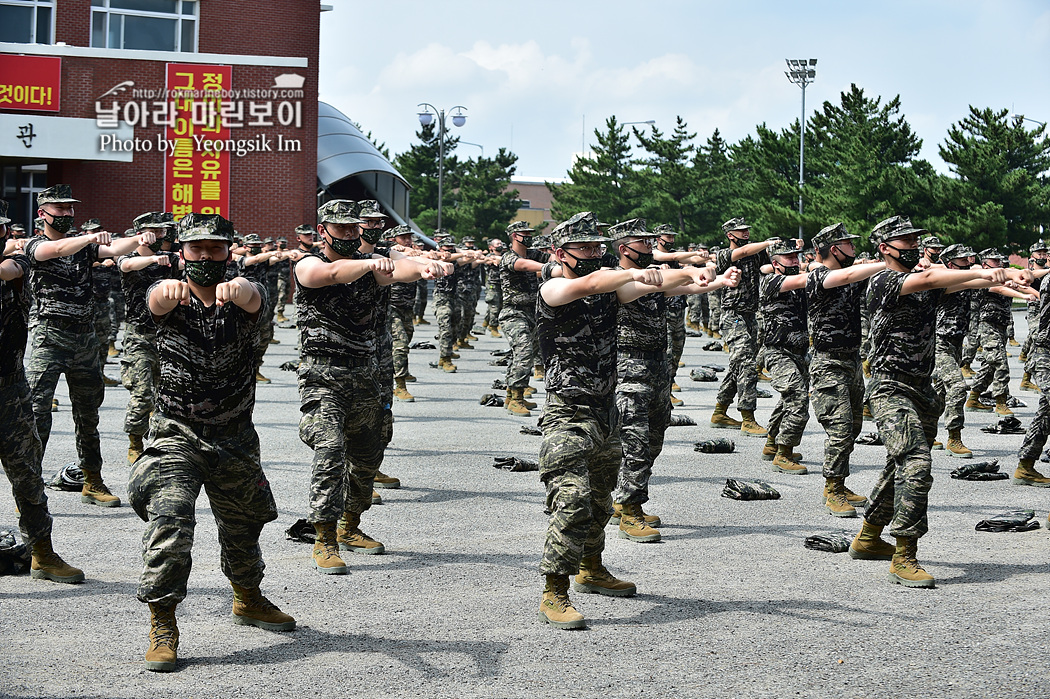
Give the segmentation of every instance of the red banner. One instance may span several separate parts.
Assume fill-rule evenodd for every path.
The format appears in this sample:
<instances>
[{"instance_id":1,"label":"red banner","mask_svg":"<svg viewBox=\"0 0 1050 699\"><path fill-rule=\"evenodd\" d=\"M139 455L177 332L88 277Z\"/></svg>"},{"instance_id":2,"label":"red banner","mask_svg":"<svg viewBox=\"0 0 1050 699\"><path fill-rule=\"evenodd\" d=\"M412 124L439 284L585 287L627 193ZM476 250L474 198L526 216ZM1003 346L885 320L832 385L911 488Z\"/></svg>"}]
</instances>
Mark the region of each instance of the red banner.
<instances>
[{"instance_id":1,"label":"red banner","mask_svg":"<svg viewBox=\"0 0 1050 699\"><path fill-rule=\"evenodd\" d=\"M229 219L230 169L230 151L223 145L230 137L230 130L222 125L222 92L231 90L232 66L168 63L167 68L167 91L175 106L174 125L166 127L165 185L165 210L173 212L176 220L190 212L221 215Z\"/></svg>"},{"instance_id":2,"label":"red banner","mask_svg":"<svg viewBox=\"0 0 1050 699\"><path fill-rule=\"evenodd\" d=\"M61 58L0 54L0 109L10 109L55 112L60 111Z\"/></svg>"}]
</instances>

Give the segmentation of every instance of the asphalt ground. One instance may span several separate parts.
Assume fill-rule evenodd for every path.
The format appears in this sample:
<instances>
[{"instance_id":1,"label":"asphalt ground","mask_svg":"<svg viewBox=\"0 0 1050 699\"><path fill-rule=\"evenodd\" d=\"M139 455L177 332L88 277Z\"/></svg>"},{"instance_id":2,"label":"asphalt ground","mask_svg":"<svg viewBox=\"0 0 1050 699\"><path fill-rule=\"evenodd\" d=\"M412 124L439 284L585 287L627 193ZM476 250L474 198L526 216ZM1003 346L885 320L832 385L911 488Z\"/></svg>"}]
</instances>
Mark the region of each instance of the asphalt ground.
<instances>
[{"instance_id":1,"label":"asphalt ground","mask_svg":"<svg viewBox=\"0 0 1050 699\"><path fill-rule=\"evenodd\" d=\"M685 405L674 412L692 417L698 426L670 428L652 480L648 510L663 517L662 543L639 544L619 539L611 526L604 562L640 589L633 599L572 594L588 630L557 631L536 619L543 581L537 570L544 538L543 490L535 473L512 473L492 468L495 455L536 459L541 438L518 433L520 426L537 423L477 402L504 370L490 365L490 351L506 348L506 341L485 336L463 355L453 376L427 366L436 350L412 352L415 403L396 403L395 437L382 469L404 483L366 513L361 527L387 545L385 556L348 555L349 576L321 576L310 567L310 546L287 540L283 532L307 511L310 452L297 438L298 400L294 373L276 368L296 355L294 330L279 328L262 370L274 383L259 386L255 416L265 466L281 515L263 530L262 544L267 566L263 592L299 622L294 633L274 633L230 623L231 589L219 569L215 524L203 494L198 502L198 525L188 599L177 608L181 637L177 672L162 675L145 670L149 610L135 598L143 524L127 505L111 511L82 504L78 494L49 491L56 550L88 575L81 586L0 576L0 695L16 697L341 697L345 696L498 697L786 697L1047 697L1047 590L1050 585L1046 521L1050 489L952 480L948 472L962 462L935 451L929 534L920 541L919 558L937 581L936 590L908 589L887 582L887 564L805 549L808 534L858 530L860 520L831 518L820 503L823 431L812 418L801 446L809 476L776 474L758 457L764 442L708 426L717 383L692 383L687 372L700 364L726 364L727 354L701 351L707 338L689 338L678 380ZM100 414L105 478L116 493L126 499L126 438L121 430L127 393L111 387ZM975 428L995 421L989 414L970 414L963 439L983 459L996 459L1012 474L1021 437L988 435ZM43 468L47 477L76 457L65 385ZM1044 527L1031 533L976 533L976 521L1015 507L1035 509ZM719 497L727 477L766 480L783 494L776 501L742 502ZM884 462L884 448L857 446L849 486L868 494ZM694 441L727 435L737 441L734 454L694 453ZM1026 426L1035 412L1036 395L1016 391L1022 371L1012 358L1013 392L1029 405L1016 411ZM0 492L0 527L16 527L13 499ZM756 414L764 425L776 399L762 399ZM417 327L416 339L432 339L437 325ZM1018 340L1024 336L1024 314L1016 313Z\"/></svg>"}]
</instances>

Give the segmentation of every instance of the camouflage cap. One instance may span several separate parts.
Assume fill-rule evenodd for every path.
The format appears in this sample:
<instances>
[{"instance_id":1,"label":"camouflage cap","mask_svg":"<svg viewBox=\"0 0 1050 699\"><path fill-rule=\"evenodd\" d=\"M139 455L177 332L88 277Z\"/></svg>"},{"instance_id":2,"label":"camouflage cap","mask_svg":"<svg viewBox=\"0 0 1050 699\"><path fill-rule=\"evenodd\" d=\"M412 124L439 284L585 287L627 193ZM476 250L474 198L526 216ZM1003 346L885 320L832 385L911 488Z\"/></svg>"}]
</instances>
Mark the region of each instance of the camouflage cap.
<instances>
[{"instance_id":1,"label":"camouflage cap","mask_svg":"<svg viewBox=\"0 0 1050 699\"><path fill-rule=\"evenodd\" d=\"M611 239L601 234L598 230L598 221L592 212L586 211L574 215L554 228L550 233L551 247L556 249L561 248L570 243L610 243Z\"/></svg>"},{"instance_id":2,"label":"camouflage cap","mask_svg":"<svg viewBox=\"0 0 1050 699\"><path fill-rule=\"evenodd\" d=\"M696 245L696 249L699 250L706 250L704 251L710 250L710 247L705 243L697 243Z\"/></svg>"},{"instance_id":3,"label":"camouflage cap","mask_svg":"<svg viewBox=\"0 0 1050 699\"><path fill-rule=\"evenodd\" d=\"M11 218L8 218L9 204L6 200L0 199L0 225L5 225L11 222ZM14 226L11 227L14 229Z\"/></svg>"},{"instance_id":4,"label":"camouflage cap","mask_svg":"<svg viewBox=\"0 0 1050 699\"><path fill-rule=\"evenodd\" d=\"M178 224L175 223L173 214L169 212L147 212L136 217L133 221L133 230L136 232L146 228L175 228Z\"/></svg>"},{"instance_id":5,"label":"camouflage cap","mask_svg":"<svg viewBox=\"0 0 1050 699\"><path fill-rule=\"evenodd\" d=\"M102 227L99 218L91 218L84 222L79 228L83 231L94 231L99 229Z\"/></svg>"},{"instance_id":6,"label":"camouflage cap","mask_svg":"<svg viewBox=\"0 0 1050 699\"><path fill-rule=\"evenodd\" d=\"M13 232L20 233L24 233L25 229L24 225L20 223L11 223L9 227ZM6 218L6 216L0 216L0 218ZM6 210L2 213L7 214ZM8 223L11 219L7 219Z\"/></svg>"},{"instance_id":7,"label":"camouflage cap","mask_svg":"<svg viewBox=\"0 0 1050 699\"><path fill-rule=\"evenodd\" d=\"M462 238L461 242L464 243L470 242L473 243L475 242L475 238L472 236L466 236Z\"/></svg>"},{"instance_id":8,"label":"camouflage cap","mask_svg":"<svg viewBox=\"0 0 1050 699\"><path fill-rule=\"evenodd\" d=\"M801 254L805 251L798 248L794 239L780 239L767 248L767 252L770 257L782 255L796 255Z\"/></svg>"},{"instance_id":9,"label":"camouflage cap","mask_svg":"<svg viewBox=\"0 0 1050 699\"><path fill-rule=\"evenodd\" d=\"M266 237L268 238L263 239L264 244L274 244L275 242L274 238L271 236Z\"/></svg>"},{"instance_id":10,"label":"camouflage cap","mask_svg":"<svg viewBox=\"0 0 1050 699\"><path fill-rule=\"evenodd\" d=\"M870 261L872 258L870 254L866 252L862 252L857 254L855 260L859 262L863 262Z\"/></svg>"},{"instance_id":11,"label":"camouflage cap","mask_svg":"<svg viewBox=\"0 0 1050 699\"><path fill-rule=\"evenodd\" d=\"M392 238L394 237L406 235L413 236L414 232L409 225L400 224L386 231L386 234Z\"/></svg>"},{"instance_id":12,"label":"camouflage cap","mask_svg":"<svg viewBox=\"0 0 1050 699\"><path fill-rule=\"evenodd\" d=\"M1002 261L1007 260L1007 257L1000 252L997 248L992 247L982 250L978 255L981 261L988 259L998 259Z\"/></svg>"},{"instance_id":13,"label":"camouflage cap","mask_svg":"<svg viewBox=\"0 0 1050 699\"><path fill-rule=\"evenodd\" d=\"M913 227L908 217L900 216L893 216L880 222L874 227L869 239L872 245L877 246L882 243L892 239L909 235L918 235L922 233L927 233L926 229L917 228Z\"/></svg>"},{"instance_id":14,"label":"camouflage cap","mask_svg":"<svg viewBox=\"0 0 1050 699\"><path fill-rule=\"evenodd\" d=\"M653 234L659 236L663 236L665 235L673 237L677 235L677 231L669 224L660 224L653 228Z\"/></svg>"},{"instance_id":15,"label":"camouflage cap","mask_svg":"<svg viewBox=\"0 0 1050 699\"><path fill-rule=\"evenodd\" d=\"M551 248L551 240L550 236L544 235L539 236L535 236L529 249L544 250Z\"/></svg>"},{"instance_id":16,"label":"camouflage cap","mask_svg":"<svg viewBox=\"0 0 1050 699\"><path fill-rule=\"evenodd\" d=\"M42 217L38 217L34 219L34 230L43 230L45 225L45 221Z\"/></svg>"},{"instance_id":17,"label":"camouflage cap","mask_svg":"<svg viewBox=\"0 0 1050 699\"><path fill-rule=\"evenodd\" d=\"M843 223L839 222L822 228L812 239L812 245L816 248L821 248L829 246L837 242L848 240L855 240L860 238L860 236L848 233Z\"/></svg>"},{"instance_id":18,"label":"camouflage cap","mask_svg":"<svg viewBox=\"0 0 1050 699\"><path fill-rule=\"evenodd\" d=\"M68 184L58 184L41 191L37 195L37 202L38 206L48 203L78 203L81 201L72 197L71 188Z\"/></svg>"},{"instance_id":19,"label":"camouflage cap","mask_svg":"<svg viewBox=\"0 0 1050 699\"><path fill-rule=\"evenodd\" d=\"M536 230L525 221L515 221L506 227L505 232L509 235L516 233L526 233Z\"/></svg>"},{"instance_id":20,"label":"camouflage cap","mask_svg":"<svg viewBox=\"0 0 1050 699\"><path fill-rule=\"evenodd\" d=\"M744 217L734 217L722 224L723 233L728 233L732 231L750 229L750 226L745 221Z\"/></svg>"},{"instance_id":21,"label":"camouflage cap","mask_svg":"<svg viewBox=\"0 0 1050 699\"><path fill-rule=\"evenodd\" d=\"M264 242L257 233L250 233L244 237L243 241L246 245L250 245L261 246Z\"/></svg>"},{"instance_id":22,"label":"camouflage cap","mask_svg":"<svg viewBox=\"0 0 1050 699\"><path fill-rule=\"evenodd\" d=\"M191 212L183 217L179 222L179 240L183 243L204 240L215 240L225 242L232 245L235 231L232 223L218 214L202 214Z\"/></svg>"},{"instance_id":23,"label":"camouflage cap","mask_svg":"<svg viewBox=\"0 0 1050 699\"><path fill-rule=\"evenodd\" d=\"M937 236L933 235L924 237L920 242L920 246L924 249L929 248L943 248L944 245Z\"/></svg>"},{"instance_id":24,"label":"camouflage cap","mask_svg":"<svg viewBox=\"0 0 1050 699\"><path fill-rule=\"evenodd\" d=\"M296 234L300 236L312 236L316 230L315 227L308 224L301 224L295 228Z\"/></svg>"},{"instance_id":25,"label":"camouflage cap","mask_svg":"<svg viewBox=\"0 0 1050 699\"><path fill-rule=\"evenodd\" d=\"M975 252L970 248L963 244L953 244L945 248L940 255L941 262L973 256L976 256Z\"/></svg>"},{"instance_id":26,"label":"camouflage cap","mask_svg":"<svg viewBox=\"0 0 1050 699\"><path fill-rule=\"evenodd\" d=\"M379 202L375 200L363 200L358 202L358 211L357 216L360 218L390 218L382 212Z\"/></svg>"},{"instance_id":27,"label":"camouflage cap","mask_svg":"<svg viewBox=\"0 0 1050 699\"><path fill-rule=\"evenodd\" d=\"M1048 248L1045 242L1040 238L1037 242L1032 244L1029 249L1029 253L1040 252L1048 252Z\"/></svg>"},{"instance_id":28,"label":"camouflage cap","mask_svg":"<svg viewBox=\"0 0 1050 699\"><path fill-rule=\"evenodd\" d=\"M608 237L614 242L628 237L651 238L659 237L657 233L646 230L646 220L643 218L636 218L620 222L609 228Z\"/></svg>"},{"instance_id":29,"label":"camouflage cap","mask_svg":"<svg viewBox=\"0 0 1050 699\"><path fill-rule=\"evenodd\" d=\"M357 203L350 200L336 199L327 202L317 209L317 213L318 223L353 224L358 224L364 222L357 215Z\"/></svg>"}]
</instances>

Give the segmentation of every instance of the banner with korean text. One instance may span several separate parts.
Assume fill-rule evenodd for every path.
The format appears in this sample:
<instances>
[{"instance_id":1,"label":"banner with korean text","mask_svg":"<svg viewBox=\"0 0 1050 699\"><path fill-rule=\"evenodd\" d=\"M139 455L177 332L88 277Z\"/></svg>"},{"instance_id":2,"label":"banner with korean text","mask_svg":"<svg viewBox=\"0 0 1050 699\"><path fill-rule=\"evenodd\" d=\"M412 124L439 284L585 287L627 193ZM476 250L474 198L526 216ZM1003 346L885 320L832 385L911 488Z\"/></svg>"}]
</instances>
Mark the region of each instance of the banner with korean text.
<instances>
[{"instance_id":1,"label":"banner with korean text","mask_svg":"<svg viewBox=\"0 0 1050 699\"><path fill-rule=\"evenodd\" d=\"M176 221L189 212L221 215L229 219L230 173L230 152L221 145L213 148L213 142L229 140L230 130L223 125L223 102L231 88L232 66L168 63L166 84L169 98L174 104L173 119L166 128L166 137L173 145L165 155L165 210L173 212Z\"/></svg>"},{"instance_id":2,"label":"banner with korean text","mask_svg":"<svg viewBox=\"0 0 1050 699\"><path fill-rule=\"evenodd\" d=\"M60 112L61 64L61 58L0 54L0 109L11 109L53 112Z\"/></svg>"}]
</instances>

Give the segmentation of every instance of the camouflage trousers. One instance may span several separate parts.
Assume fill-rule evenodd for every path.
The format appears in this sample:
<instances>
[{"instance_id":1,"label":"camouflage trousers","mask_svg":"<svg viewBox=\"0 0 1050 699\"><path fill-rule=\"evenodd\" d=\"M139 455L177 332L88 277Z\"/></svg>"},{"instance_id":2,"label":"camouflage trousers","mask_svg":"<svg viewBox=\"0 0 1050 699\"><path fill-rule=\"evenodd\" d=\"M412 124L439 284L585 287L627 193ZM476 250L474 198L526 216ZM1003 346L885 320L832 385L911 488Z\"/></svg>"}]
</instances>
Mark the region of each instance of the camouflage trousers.
<instances>
[{"instance_id":1,"label":"camouflage trousers","mask_svg":"<svg viewBox=\"0 0 1050 699\"><path fill-rule=\"evenodd\" d=\"M469 289L455 296L456 301L458 305L459 316L459 320L458 324L455 328L455 339L460 340L465 339L467 335L471 334L476 313L477 298L473 289Z\"/></svg>"},{"instance_id":2,"label":"camouflage trousers","mask_svg":"<svg viewBox=\"0 0 1050 699\"><path fill-rule=\"evenodd\" d=\"M936 362L933 377L933 385L939 397L945 403L945 426L948 431L964 429L965 415L964 408L969 389L960 369L961 363L963 337L945 338L938 336L936 340Z\"/></svg>"},{"instance_id":3,"label":"camouflage trousers","mask_svg":"<svg viewBox=\"0 0 1050 699\"><path fill-rule=\"evenodd\" d=\"M95 312L94 326L95 334L99 356L99 361L100 367L104 367L108 357L108 350L112 325L111 317L107 309Z\"/></svg>"},{"instance_id":4,"label":"camouflage trousers","mask_svg":"<svg viewBox=\"0 0 1050 699\"><path fill-rule=\"evenodd\" d=\"M978 310L971 306L971 318L962 357L962 361L963 365L971 365L976 356L977 349L980 345L979 321L977 320Z\"/></svg>"},{"instance_id":5,"label":"camouflage trousers","mask_svg":"<svg viewBox=\"0 0 1050 699\"><path fill-rule=\"evenodd\" d=\"M823 477L828 478L845 478L850 474L849 459L863 425L864 383L859 352L845 353L824 352L817 350L813 354L809 369L812 389L812 402L815 416L826 432L827 437L824 443Z\"/></svg>"},{"instance_id":6,"label":"camouflage trousers","mask_svg":"<svg viewBox=\"0 0 1050 699\"><path fill-rule=\"evenodd\" d=\"M643 504L649 500L648 489L654 463L662 451L665 432L670 421L671 409L669 388L670 380L663 357L644 358L640 355L631 356L630 350L620 349L617 365L616 409L618 414L622 450L617 487L613 497L615 502L623 504Z\"/></svg>"},{"instance_id":7,"label":"camouflage trousers","mask_svg":"<svg viewBox=\"0 0 1050 699\"><path fill-rule=\"evenodd\" d=\"M391 329L388 321L381 328L377 328L376 337L378 372L380 387L381 405L385 408L389 408L393 400L393 387L394 369L392 347L393 343Z\"/></svg>"},{"instance_id":8,"label":"camouflage trousers","mask_svg":"<svg viewBox=\"0 0 1050 699\"><path fill-rule=\"evenodd\" d=\"M691 294L687 296L688 322L709 327L710 309L708 294Z\"/></svg>"},{"instance_id":9,"label":"camouflage trousers","mask_svg":"<svg viewBox=\"0 0 1050 699\"><path fill-rule=\"evenodd\" d=\"M255 362L256 372L262 366L264 356L270 345L270 341L274 336L274 323L270 320L271 316L266 315L267 308L264 306L261 312L259 326L259 338L255 353Z\"/></svg>"},{"instance_id":10,"label":"camouflage trousers","mask_svg":"<svg viewBox=\"0 0 1050 699\"><path fill-rule=\"evenodd\" d=\"M534 363L539 361L537 346L535 313L534 309L516 306L504 306L500 315L499 324L502 332L507 339L511 352L506 372L506 383L509 388L526 388L532 375Z\"/></svg>"},{"instance_id":11,"label":"camouflage trousers","mask_svg":"<svg viewBox=\"0 0 1050 699\"><path fill-rule=\"evenodd\" d=\"M720 321L721 333L729 348L729 365L715 399L718 404L729 406L739 394L738 410L754 410L757 404L756 335L757 331L757 321L754 313L740 313L723 309Z\"/></svg>"},{"instance_id":12,"label":"camouflage trousers","mask_svg":"<svg viewBox=\"0 0 1050 699\"><path fill-rule=\"evenodd\" d=\"M499 317L502 307L502 289L486 289L485 298L487 308L485 320L490 328L499 326Z\"/></svg>"},{"instance_id":13,"label":"camouflage trousers","mask_svg":"<svg viewBox=\"0 0 1050 699\"><path fill-rule=\"evenodd\" d=\"M290 281L288 276L282 275L277 281L275 299L275 311L283 315L287 303Z\"/></svg>"},{"instance_id":14,"label":"camouflage trousers","mask_svg":"<svg viewBox=\"0 0 1050 699\"><path fill-rule=\"evenodd\" d=\"M0 433L0 460L11 484L15 504L18 512L20 534L28 546L52 535L52 520L48 508L41 468L42 446L37 433L32 409L29 389L24 373L20 371L16 375L0 376L0 423L5 427Z\"/></svg>"},{"instance_id":15,"label":"camouflage trousers","mask_svg":"<svg viewBox=\"0 0 1050 699\"><path fill-rule=\"evenodd\" d=\"M409 375L408 362L411 342L414 334L413 313L411 308L404 308L390 307L389 325L392 343L393 378L403 378Z\"/></svg>"},{"instance_id":16,"label":"camouflage trousers","mask_svg":"<svg viewBox=\"0 0 1050 699\"><path fill-rule=\"evenodd\" d=\"M546 507L550 511L540 571L544 575L574 575L578 573L581 558L601 555L605 546L605 530L612 513L611 492L614 486L621 457L621 447L616 423L615 404L610 400L608 405L582 405L548 391L540 425L543 435L539 457L539 473L546 490Z\"/></svg>"},{"instance_id":17,"label":"camouflage trousers","mask_svg":"<svg viewBox=\"0 0 1050 699\"><path fill-rule=\"evenodd\" d=\"M796 352L781 347L765 346L765 365L768 369L772 386L780 395L780 399L774 408L767 427L769 435L774 438L778 445L793 447L799 444L809 418L809 389L810 381L807 358L804 352Z\"/></svg>"},{"instance_id":18,"label":"camouflage trousers","mask_svg":"<svg viewBox=\"0 0 1050 699\"><path fill-rule=\"evenodd\" d=\"M382 432L384 411L382 406L377 367L374 361L361 366L341 366L325 358L303 356L298 372L298 382L302 405L299 432L301 440L314 451L310 489L310 522L332 522L338 520L345 510L360 514L370 508L374 478L382 463L385 447Z\"/></svg>"},{"instance_id":19,"label":"camouflage trousers","mask_svg":"<svg viewBox=\"0 0 1050 699\"><path fill-rule=\"evenodd\" d=\"M717 332L721 333L722 322L721 297L721 289L710 293L712 297L709 302L710 306L710 314L709 329L713 332Z\"/></svg>"},{"instance_id":20,"label":"camouflage trousers","mask_svg":"<svg viewBox=\"0 0 1050 699\"><path fill-rule=\"evenodd\" d=\"M203 486L217 524L221 570L232 583L245 587L259 587L265 568L258 540L264 524L278 518L276 504L260 462L259 440L250 418L226 425L195 425L158 413L151 420L147 447L132 468L128 485L128 498L135 511L147 524L142 540L143 570L136 595L141 602L175 604L185 599L191 567L191 551L194 538L196 502Z\"/></svg>"},{"instance_id":21,"label":"camouflage trousers","mask_svg":"<svg viewBox=\"0 0 1050 699\"><path fill-rule=\"evenodd\" d=\"M669 369L669 383L674 380L678 370L680 361L683 353L686 340L685 319L685 307L680 310L667 312L667 326L668 330L667 341L667 358Z\"/></svg>"},{"instance_id":22,"label":"camouflage trousers","mask_svg":"<svg viewBox=\"0 0 1050 699\"><path fill-rule=\"evenodd\" d=\"M1027 319L1027 335L1020 354L1025 356L1024 372L1034 377L1035 369L1035 365L1031 358L1035 350L1034 343L1034 338L1038 328L1038 315L1028 314Z\"/></svg>"},{"instance_id":23,"label":"camouflage trousers","mask_svg":"<svg viewBox=\"0 0 1050 699\"><path fill-rule=\"evenodd\" d=\"M982 364L977 372L972 384L972 390L979 395L988 389L993 396L1009 395L1010 372L1006 354L1007 328L981 321L979 330L982 353Z\"/></svg>"},{"instance_id":24,"label":"camouflage trousers","mask_svg":"<svg viewBox=\"0 0 1050 699\"><path fill-rule=\"evenodd\" d=\"M70 398L80 468L86 471L99 472L103 464L98 430L99 410L104 398L104 385L94 329L89 324L69 325L41 317L37 328L26 373L30 390L37 431L45 452L52 427L52 402L60 375L65 374Z\"/></svg>"},{"instance_id":25,"label":"camouflage trousers","mask_svg":"<svg viewBox=\"0 0 1050 699\"><path fill-rule=\"evenodd\" d=\"M870 312L866 303L860 302L861 326L861 335L860 358L867 361L870 349Z\"/></svg>"},{"instance_id":26,"label":"camouflage trousers","mask_svg":"<svg viewBox=\"0 0 1050 699\"><path fill-rule=\"evenodd\" d=\"M159 359L156 347L156 333L153 329L129 324L125 332L121 362L121 379L124 387L130 392L124 424L124 432L134 435L144 435L148 428L150 416L155 406L155 393L160 374Z\"/></svg>"},{"instance_id":27,"label":"camouflage trousers","mask_svg":"<svg viewBox=\"0 0 1050 699\"><path fill-rule=\"evenodd\" d=\"M415 317L422 318L425 312L427 304L429 288L429 284L428 280L417 280L417 291L413 309L413 313Z\"/></svg>"},{"instance_id":28,"label":"camouflage trousers","mask_svg":"<svg viewBox=\"0 0 1050 699\"><path fill-rule=\"evenodd\" d=\"M125 319L125 299L123 291L119 282L111 293L109 307L110 322L108 343L115 343L121 326Z\"/></svg>"},{"instance_id":29,"label":"camouflage trousers","mask_svg":"<svg viewBox=\"0 0 1050 699\"><path fill-rule=\"evenodd\" d=\"M887 451L886 465L874 486L864 518L873 525L890 527L889 534L896 537L922 537L928 530L927 514L928 495L933 483L931 448L936 435L938 418L944 406L929 382L919 382L910 377L874 375L868 385L866 398Z\"/></svg>"},{"instance_id":30,"label":"camouflage trousers","mask_svg":"<svg viewBox=\"0 0 1050 699\"><path fill-rule=\"evenodd\" d=\"M1036 414L1027 429L1021 446L1018 453L1018 459L1038 460L1050 434L1050 349L1039 344L1033 344L1032 351L1030 358L1033 363L1033 378L1040 388L1039 401Z\"/></svg>"},{"instance_id":31,"label":"camouflage trousers","mask_svg":"<svg viewBox=\"0 0 1050 699\"><path fill-rule=\"evenodd\" d=\"M439 357L448 358L452 355L454 341L458 339L455 334L460 322L460 305L456 299L454 293L434 291L434 305L436 318L438 323L439 337Z\"/></svg>"}]
</instances>

